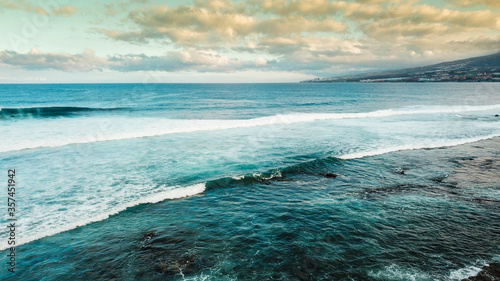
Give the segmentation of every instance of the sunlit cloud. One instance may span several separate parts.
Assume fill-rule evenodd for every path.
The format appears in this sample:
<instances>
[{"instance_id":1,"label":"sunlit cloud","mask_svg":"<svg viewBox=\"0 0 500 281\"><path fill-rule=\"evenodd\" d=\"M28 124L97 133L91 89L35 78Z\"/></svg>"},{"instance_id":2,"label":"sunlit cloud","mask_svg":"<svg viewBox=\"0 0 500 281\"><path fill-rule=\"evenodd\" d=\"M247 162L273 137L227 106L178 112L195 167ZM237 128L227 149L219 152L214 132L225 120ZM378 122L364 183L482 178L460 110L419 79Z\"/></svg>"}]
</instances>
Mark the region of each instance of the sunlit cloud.
<instances>
[{"instance_id":1,"label":"sunlit cloud","mask_svg":"<svg viewBox=\"0 0 500 281\"><path fill-rule=\"evenodd\" d=\"M9 10L17 10L29 12L35 12L40 14L44 13L43 9L40 7L29 2L25 0L9 1L11 0L0 0L0 7L3 9L0 9L0 14L2 11Z\"/></svg>"},{"instance_id":2,"label":"sunlit cloud","mask_svg":"<svg viewBox=\"0 0 500 281\"><path fill-rule=\"evenodd\" d=\"M31 2L24 0L11 1L7 0L0 0L0 12L10 10L16 10L39 14L40 15L69 17L73 15L77 12L76 8L68 5L62 6L61 1L45 1L35 4Z\"/></svg>"},{"instance_id":3,"label":"sunlit cloud","mask_svg":"<svg viewBox=\"0 0 500 281\"><path fill-rule=\"evenodd\" d=\"M500 9L500 1L496 0L448 0L451 2L459 6L463 7L467 7L479 5L486 5L487 7L496 8Z\"/></svg>"},{"instance_id":4,"label":"sunlit cloud","mask_svg":"<svg viewBox=\"0 0 500 281\"><path fill-rule=\"evenodd\" d=\"M346 29L346 25L331 18L308 18L298 14L291 14L285 17L277 15L262 18L256 14L255 5L244 6L240 3L235 4L229 1L213 0L209 1L198 1L198 6L181 6L174 8L166 6L152 6L148 9L130 11L128 19L136 24L139 30L120 32L116 30L96 29L114 39L128 41L145 42L150 39L166 38L174 44L184 46L198 45L215 47L220 46L229 46L241 44L243 40L249 37L282 36L308 33L308 34L320 32L335 33L343 33Z\"/></svg>"},{"instance_id":5,"label":"sunlit cloud","mask_svg":"<svg viewBox=\"0 0 500 281\"><path fill-rule=\"evenodd\" d=\"M134 42L168 39L173 45L206 48L222 47L237 50L244 50L246 45L248 51L253 52L257 50L272 54L303 50L307 47L311 52L325 47L323 42L340 36L347 41L357 40L360 46L369 42L373 46L376 42L385 47L387 40L406 40L436 36L444 36L441 44L446 45L453 36L461 40L471 39L463 37L465 33L478 32L500 32L500 13L487 10L467 11L453 10L448 8L442 9L428 5L420 4L416 1L360 1L356 2L320 0L288 1L251 0L247 2L236 2L217 0L197 1L195 5L171 8L167 6L152 6L148 9L131 11L127 19L136 24L137 30L121 32L117 30L97 29L101 33L113 39ZM356 38L348 39L351 31L358 31ZM317 40L317 33L321 33L322 40Z\"/></svg>"},{"instance_id":6,"label":"sunlit cloud","mask_svg":"<svg viewBox=\"0 0 500 281\"><path fill-rule=\"evenodd\" d=\"M69 6L65 6L61 8L55 8L52 14L56 16L60 16L69 17L75 14L76 14L77 10L73 7Z\"/></svg>"}]
</instances>

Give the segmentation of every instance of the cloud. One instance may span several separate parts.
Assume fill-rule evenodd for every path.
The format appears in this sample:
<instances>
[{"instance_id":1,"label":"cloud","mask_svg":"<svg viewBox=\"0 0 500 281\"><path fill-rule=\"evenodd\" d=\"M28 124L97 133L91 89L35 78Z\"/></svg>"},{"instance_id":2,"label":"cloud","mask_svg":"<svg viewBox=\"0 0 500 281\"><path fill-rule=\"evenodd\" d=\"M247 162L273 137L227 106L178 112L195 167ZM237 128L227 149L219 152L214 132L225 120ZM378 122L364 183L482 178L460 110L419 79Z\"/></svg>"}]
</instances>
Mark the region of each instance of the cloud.
<instances>
[{"instance_id":1,"label":"cloud","mask_svg":"<svg viewBox=\"0 0 500 281\"><path fill-rule=\"evenodd\" d=\"M397 44L403 44L407 41L417 38L424 40L435 40L444 44L452 38L462 38L476 32L476 34L487 33L498 33L500 30L500 14L487 10L467 11L463 11L447 9L440 9L427 5L414 5L415 1L388 6L383 12L373 17L372 21L365 23L360 23L359 27L363 32L368 40L377 41L383 44L384 41L391 41Z\"/></svg>"},{"instance_id":2,"label":"cloud","mask_svg":"<svg viewBox=\"0 0 500 281\"><path fill-rule=\"evenodd\" d=\"M29 53L23 54L11 51L0 51L0 64L6 65L29 70L55 70L69 72L81 72L102 71L106 69L122 72L141 71L154 71L175 72L182 71L209 72L232 72L250 69L267 65L270 62L262 58L254 60L241 60L227 57L210 50L202 51L190 49L166 52L164 56L148 56L141 54L116 55L111 57L104 58L96 57L94 51L87 49L83 53L73 55L65 53L45 53L41 52L37 49L33 48Z\"/></svg>"},{"instance_id":3,"label":"cloud","mask_svg":"<svg viewBox=\"0 0 500 281\"><path fill-rule=\"evenodd\" d=\"M429 23L442 23L451 26L456 26L464 29L477 28L482 28L499 29L498 16L500 15L487 10L471 11L464 11L445 9L439 9L435 7L427 5L412 5L410 2L394 6L388 7L385 12L376 17L375 20L396 20L400 22L406 22L409 26L410 24Z\"/></svg>"},{"instance_id":4,"label":"cloud","mask_svg":"<svg viewBox=\"0 0 500 281\"><path fill-rule=\"evenodd\" d=\"M327 0L315 0L293 1L265 0L250 0L249 2L252 8L255 13L271 14L281 16L297 15L310 16L321 16L335 13L341 10L341 5L336 2L331 2ZM346 2L340 1L338 3L344 3Z\"/></svg>"},{"instance_id":5,"label":"cloud","mask_svg":"<svg viewBox=\"0 0 500 281\"><path fill-rule=\"evenodd\" d=\"M127 72L130 71L163 71L172 72L185 71L208 72L232 72L249 68L253 65L253 63L236 59L231 59L212 51L183 50L181 51L172 51L168 52L163 56L128 55L115 56L109 59L112 64L111 69Z\"/></svg>"},{"instance_id":6,"label":"cloud","mask_svg":"<svg viewBox=\"0 0 500 281\"><path fill-rule=\"evenodd\" d=\"M320 0L287 1L275 0L252 0L244 2L236 2L228 0L197 0L194 5L182 5L177 7L161 6L151 6L146 9L132 10L126 19L137 26L135 30L120 31L113 29L96 28L97 31L112 39L138 43L147 43L151 40L164 40L180 47L242 50L242 46L247 46L249 50L269 45L269 37L279 38L281 47L285 41L294 41L297 35L306 39L320 32L324 38L334 37L338 34L348 35L357 32L359 40L378 41L383 44L388 40L405 40L417 37L445 35L453 35L472 31L483 32L500 31L500 13L487 10L465 11L449 9L439 9L433 6L420 4L418 0L397 1L389 0L340 1Z\"/></svg>"},{"instance_id":7,"label":"cloud","mask_svg":"<svg viewBox=\"0 0 500 281\"><path fill-rule=\"evenodd\" d=\"M52 15L57 16L69 17L75 14L76 14L77 10L73 7L69 6L65 6L61 8L57 8L57 7L53 10Z\"/></svg>"},{"instance_id":8,"label":"cloud","mask_svg":"<svg viewBox=\"0 0 500 281\"><path fill-rule=\"evenodd\" d=\"M405 37L420 37L442 33L443 33L449 30L449 27L443 24L437 23L428 23L410 24L393 21L389 22L375 22L370 24L366 26L364 30L370 37L382 39L384 38L391 39L395 39L399 40Z\"/></svg>"},{"instance_id":9,"label":"cloud","mask_svg":"<svg viewBox=\"0 0 500 281\"><path fill-rule=\"evenodd\" d=\"M33 70L51 69L71 72L74 71L86 71L101 70L105 67L110 65L106 59L95 57L93 50L86 50L81 54L73 55L62 53L43 53L34 47L28 54L22 54L11 51L0 51L0 63L26 69Z\"/></svg>"},{"instance_id":10,"label":"cloud","mask_svg":"<svg viewBox=\"0 0 500 281\"><path fill-rule=\"evenodd\" d=\"M121 32L116 30L102 29L96 29L111 38L131 42L148 42L152 39L167 39L175 45L184 46L201 46L214 48L218 46L225 47L242 44L243 41L251 37L303 34L310 34L319 32L336 33L343 33L348 28L345 24L331 18L320 17L316 18L311 18L297 13L286 16L279 16L280 10L275 14L263 18L256 15L258 9L262 13L267 11L259 8L259 2L248 5L242 2L233 2L226 0L214 0L202 1L196 1L197 5L185 6L180 6L173 8L166 6L152 6L147 9L136 10L129 12L128 19L137 25L138 30ZM299 3L296 9L309 10L308 6Z\"/></svg>"},{"instance_id":11,"label":"cloud","mask_svg":"<svg viewBox=\"0 0 500 281\"><path fill-rule=\"evenodd\" d=\"M28 12L34 12L40 14L46 14L45 10L38 6L32 4L24 0L11 1L7 0L0 0L0 7L7 9L18 10Z\"/></svg>"},{"instance_id":12,"label":"cloud","mask_svg":"<svg viewBox=\"0 0 500 281\"><path fill-rule=\"evenodd\" d=\"M346 25L337 21L329 19L321 20L313 20L298 16L289 16L291 17L272 18L261 21L255 28L255 31L262 33L263 35L278 36L284 36L297 34L323 32L342 33L347 29Z\"/></svg>"},{"instance_id":13,"label":"cloud","mask_svg":"<svg viewBox=\"0 0 500 281\"><path fill-rule=\"evenodd\" d=\"M458 6L463 7L467 7L479 5L484 5L488 7L499 9L500 9L500 1L496 0L448 0L452 3Z\"/></svg>"},{"instance_id":14,"label":"cloud","mask_svg":"<svg viewBox=\"0 0 500 281\"><path fill-rule=\"evenodd\" d=\"M104 4L106 10L105 14L107 15L105 16L111 17L115 15L116 13L116 11L114 7L114 4L110 3L112 4Z\"/></svg>"},{"instance_id":15,"label":"cloud","mask_svg":"<svg viewBox=\"0 0 500 281\"><path fill-rule=\"evenodd\" d=\"M158 37L157 35L153 34L149 34L145 31L119 32L121 31L113 30L109 30L101 28L96 28L92 29L94 30L105 35L110 38L121 41L124 41L132 43L148 43L149 39L153 38Z\"/></svg>"},{"instance_id":16,"label":"cloud","mask_svg":"<svg viewBox=\"0 0 500 281\"><path fill-rule=\"evenodd\" d=\"M256 24L256 20L250 16L234 12L231 6L219 9L219 7L223 7L224 2L218 1L210 1L204 6L199 7L193 6L182 6L175 8L170 8L166 6L153 6L145 10L131 11L128 18L137 24L141 29L141 35L150 38L157 38L162 37L167 38L177 44L184 45L231 42L240 36L246 36Z\"/></svg>"},{"instance_id":17,"label":"cloud","mask_svg":"<svg viewBox=\"0 0 500 281\"><path fill-rule=\"evenodd\" d=\"M73 15L77 12L76 8L69 6L63 6L57 1L43 1L38 5L34 5L29 2L25 0L12 1L6 0L0 0L0 6L4 9L17 10L31 13L35 13L41 15L46 15L69 17Z\"/></svg>"},{"instance_id":18,"label":"cloud","mask_svg":"<svg viewBox=\"0 0 500 281\"><path fill-rule=\"evenodd\" d=\"M500 34L492 37L480 36L471 37L465 38L452 38L448 40L445 48L440 48L439 50L447 51L451 53L461 53L471 51L479 55L483 54L486 52L492 52L500 50Z\"/></svg>"},{"instance_id":19,"label":"cloud","mask_svg":"<svg viewBox=\"0 0 500 281\"><path fill-rule=\"evenodd\" d=\"M121 72L149 71L158 72L178 72L185 71L203 73L211 72L228 73L257 70L262 71L294 71L297 64L303 69L318 71L326 70L332 68L331 62L350 63L341 55L353 51L344 46L334 50L323 50L312 55L305 49L291 53L278 60L268 59L262 57L246 60L231 58L210 50L203 51L192 49L186 49L178 51L170 51L161 56L149 56L142 54L117 55L105 58L96 57L93 51L87 49L81 54L53 53L43 53L36 49L32 49L29 53L23 54L10 51L0 51L0 64L27 70L54 70L68 72L88 72L110 70ZM335 60L333 52L337 52ZM324 56L330 57L325 61Z\"/></svg>"}]
</instances>

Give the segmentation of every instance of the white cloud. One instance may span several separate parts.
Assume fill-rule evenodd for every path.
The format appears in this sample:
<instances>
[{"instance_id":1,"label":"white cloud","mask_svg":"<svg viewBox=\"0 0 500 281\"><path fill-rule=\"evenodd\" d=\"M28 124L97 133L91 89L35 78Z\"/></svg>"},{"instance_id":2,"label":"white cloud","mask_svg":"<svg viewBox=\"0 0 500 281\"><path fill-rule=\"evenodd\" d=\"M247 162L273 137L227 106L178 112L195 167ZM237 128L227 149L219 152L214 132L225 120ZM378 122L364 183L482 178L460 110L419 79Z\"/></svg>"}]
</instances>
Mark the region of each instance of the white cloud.
<instances>
[{"instance_id":1,"label":"white cloud","mask_svg":"<svg viewBox=\"0 0 500 281\"><path fill-rule=\"evenodd\" d=\"M252 69L256 66L263 66L267 65L267 60L260 58L254 61L248 60L241 60L227 57L210 50L202 51L192 49L188 49L177 51L170 51L162 56L147 56L142 54L136 55L131 54L127 55L118 55L106 58L96 57L93 50L88 49L80 54L54 53L44 53L34 48L30 52L25 54L9 51L0 51L0 64L2 64L29 70L41 70L48 69L69 72L85 72L111 70L122 72L142 71L176 72L183 71L206 72L231 72L242 71Z\"/></svg>"},{"instance_id":2,"label":"white cloud","mask_svg":"<svg viewBox=\"0 0 500 281\"><path fill-rule=\"evenodd\" d=\"M96 57L92 50L85 50L82 54L72 55L64 53L43 53L33 47L30 52L26 54L22 54L11 51L0 51L0 63L31 70L52 69L66 71L88 71L101 70L105 67L113 65L108 60Z\"/></svg>"}]
</instances>

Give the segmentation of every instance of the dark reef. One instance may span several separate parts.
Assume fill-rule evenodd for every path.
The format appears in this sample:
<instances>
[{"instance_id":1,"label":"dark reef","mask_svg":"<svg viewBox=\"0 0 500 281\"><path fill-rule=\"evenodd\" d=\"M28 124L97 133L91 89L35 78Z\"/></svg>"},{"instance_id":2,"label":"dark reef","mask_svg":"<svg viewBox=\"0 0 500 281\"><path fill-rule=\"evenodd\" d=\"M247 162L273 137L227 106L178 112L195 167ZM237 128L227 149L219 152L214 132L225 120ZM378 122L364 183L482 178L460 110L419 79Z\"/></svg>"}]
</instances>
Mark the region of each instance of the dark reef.
<instances>
[{"instance_id":1,"label":"dark reef","mask_svg":"<svg viewBox=\"0 0 500 281\"><path fill-rule=\"evenodd\" d=\"M484 266L480 272L475 276L471 276L465 279L462 279L462 281L500 281L500 263L491 263L490 265Z\"/></svg>"}]
</instances>

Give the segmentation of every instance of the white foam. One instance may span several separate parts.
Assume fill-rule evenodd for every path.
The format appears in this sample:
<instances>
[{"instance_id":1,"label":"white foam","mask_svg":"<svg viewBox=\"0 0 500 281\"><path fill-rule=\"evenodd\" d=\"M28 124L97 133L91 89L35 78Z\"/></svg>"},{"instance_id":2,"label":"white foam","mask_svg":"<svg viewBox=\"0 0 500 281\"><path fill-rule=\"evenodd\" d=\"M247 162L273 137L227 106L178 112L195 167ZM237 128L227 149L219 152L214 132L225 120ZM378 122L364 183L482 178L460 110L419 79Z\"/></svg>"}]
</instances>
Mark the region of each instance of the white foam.
<instances>
[{"instance_id":1,"label":"white foam","mask_svg":"<svg viewBox=\"0 0 500 281\"><path fill-rule=\"evenodd\" d=\"M393 281L399 280L418 281L422 281L433 280L430 275L417 269L413 268L408 268L400 266L395 264L390 265L385 267L381 270L377 272L372 272L374 271L369 272L369 275L377 279L382 280L388 280L386 281L395 280Z\"/></svg>"},{"instance_id":2,"label":"white foam","mask_svg":"<svg viewBox=\"0 0 500 281\"><path fill-rule=\"evenodd\" d=\"M176 187L160 192L158 192L118 206L107 212L99 215L94 215L94 211L89 213L89 217L57 228L47 227L49 229L41 229L35 232L37 233L26 237L19 237L16 241L16 247L36 240L63 232L95 222L104 220L127 209L128 208L147 203L157 203L161 201L188 197L205 192L205 183L200 183L189 186L183 187ZM10 246L2 243L0 246L0 251L9 248Z\"/></svg>"},{"instance_id":3,"label":"white foam","mask_svg":"<svg viewBox=\"0 0 500 281\"><path fill-rule=\"evenodd\" d=\"M489 265L488 261L482 260L477 260L474 263L466 267L450 271L447 280L454 281L459 281L463 279L466 279L471 276L475 276L481 271L483 266ZM493 257L493 262L500 262L500 255L498 255Z\"/></svg>"},{"instance_id":4,"label":"white foam","mask_svg":"<svg viewBox=\"0 0 500 281\"><path fill-rule=\"evenodd\" d=\"M395 146L390 147L364 151L337 156L338 158L347 160L348 159L354 159L384 154L392 152L407 150L430 149L434 148L456 146L479 141L489 139L500 136L500 134L491 134L489 135L464 139L450 139L435 141L427 141L423 143Z\"/></svg>"},{"instance_id":5,"label":"white foam","mask_svg":"<svg viewBox=\"0 0 500 281\"><path fill-rule=\"evenodd\" d=\"M71 144L79 144L149 137L171 134L221 130L262 126L286 124L324 120L344 119L377 118L402 115L454 113L500 109L500 104L484 106L450 106L418 107L381 110L362 113L305 113L278 115L242 120L181 120L158 118L109 117L105 119L93 117L28 120L20 120L16 123L2 124L3 137L0 136L1 143L0 152L14 151L44 147L58 147Z\"/></svg>"},{"instance_id":6,"label":"white foam","mask_svg":"<svg viewBox=\"0 0 500 281\"><path fill-rule=\"evenodd\" d=\"M454 270L449 273L448 280L453 281L460 281L460 280L468 278L470 276L475 276L482 270L482 266L486 265L485 264L484 262L482 265L477 265L479 264L469 266L455 270Z\"/></svg>"}]
</instances>

